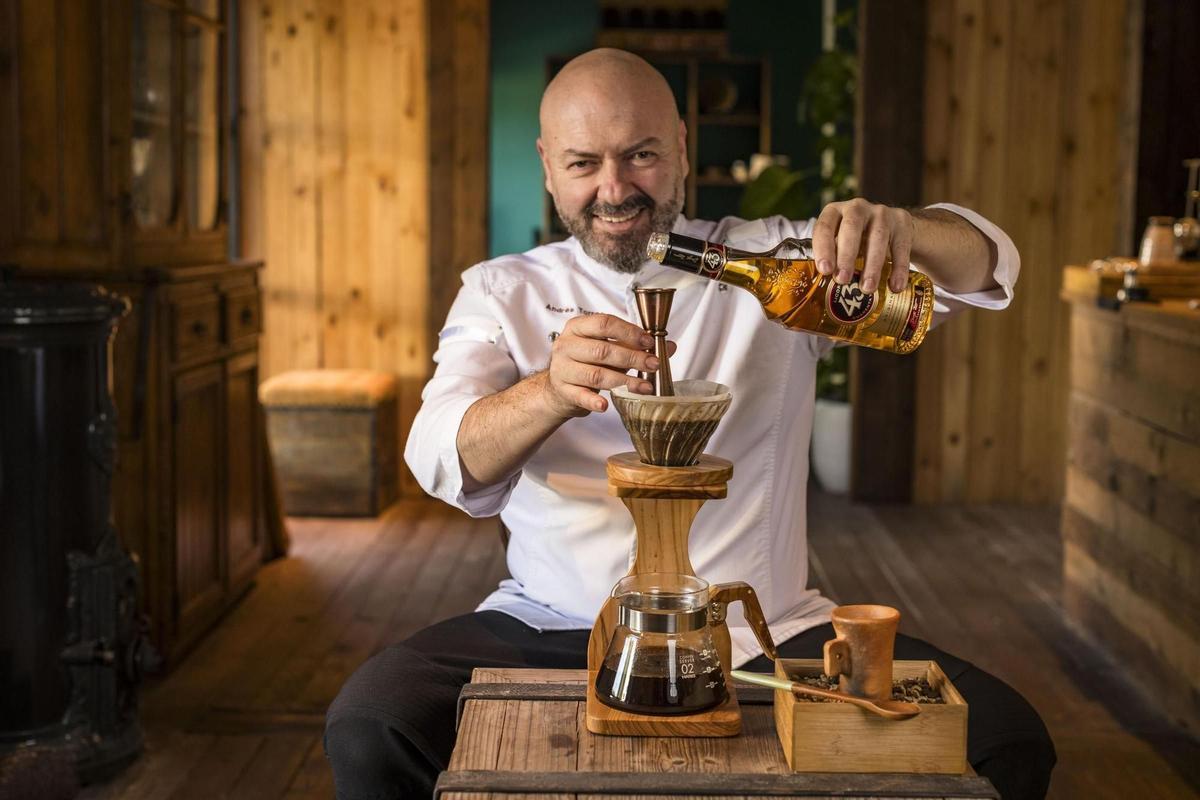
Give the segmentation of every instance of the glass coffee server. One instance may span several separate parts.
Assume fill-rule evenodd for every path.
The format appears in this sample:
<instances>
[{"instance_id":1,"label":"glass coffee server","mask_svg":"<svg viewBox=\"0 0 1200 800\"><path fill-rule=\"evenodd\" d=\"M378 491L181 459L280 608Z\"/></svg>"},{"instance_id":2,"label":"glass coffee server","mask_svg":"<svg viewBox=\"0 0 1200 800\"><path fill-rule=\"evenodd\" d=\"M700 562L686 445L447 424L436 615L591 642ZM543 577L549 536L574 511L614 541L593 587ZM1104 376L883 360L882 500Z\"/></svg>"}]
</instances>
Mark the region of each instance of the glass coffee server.
<instances>
[{"instance_id":1,"label":"glass coffee server","mask_svg":"<svg viewBox=\"0 0 1200 800\"><path fill-rule=\"evenodd\" d=\"M761 609L752 588L743 581L713 585L694 575L667 573L643 573L627 576L617 583L611 594L617 603L617 624L594 686L598 700L610 707L637 714L661 715L696 714L722 705L728 698L723 664L713 636L713 626L724 622L729 602L743 601L746 617L769 653L773 649Z\"/></svg>"},{"instance_id":2,"label":"glass coffee server","mask_svg":"<svg viewBox=\"0 0 1200 800\"><path fill-rule=\"evenodd\" d=\"M608 706L636 713L664 714L695 713L720 705L727 696L720 660L709 629L709 585L701 579L685 575L653 573L625 577L612 591L618 602L618 625L598 677L596 687L598 698Z\"/></svg>"}]
</instances>

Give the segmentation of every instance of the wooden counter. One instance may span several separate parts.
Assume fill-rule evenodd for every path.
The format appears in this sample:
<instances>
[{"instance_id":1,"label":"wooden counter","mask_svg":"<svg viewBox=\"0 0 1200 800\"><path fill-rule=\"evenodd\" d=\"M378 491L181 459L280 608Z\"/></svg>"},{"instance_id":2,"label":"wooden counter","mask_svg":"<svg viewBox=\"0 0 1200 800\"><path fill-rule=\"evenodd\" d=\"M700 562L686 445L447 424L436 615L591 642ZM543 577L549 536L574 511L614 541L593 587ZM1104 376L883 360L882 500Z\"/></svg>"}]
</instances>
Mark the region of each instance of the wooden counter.
<instances>
[{"instance_id":1,"label":"wooden counter","mask_svg":"<svg viewBox=\"0 0 1200 800\"><path fill-rule=\"evenodd\" d=\"M1194 731L1200 730L1200 312L1181 299L1122 305L1116 311L1098 307L1096 295L1065 290L1062 297L1071 304L1070 389L1066 488L1062 516L1064 559L1064 600L1068 613L1113 653L1129 674L1155 698L1169 715ZM1064 286L1080 286L1078 267L1069 267Z\"/></svg>"}]
</instances>

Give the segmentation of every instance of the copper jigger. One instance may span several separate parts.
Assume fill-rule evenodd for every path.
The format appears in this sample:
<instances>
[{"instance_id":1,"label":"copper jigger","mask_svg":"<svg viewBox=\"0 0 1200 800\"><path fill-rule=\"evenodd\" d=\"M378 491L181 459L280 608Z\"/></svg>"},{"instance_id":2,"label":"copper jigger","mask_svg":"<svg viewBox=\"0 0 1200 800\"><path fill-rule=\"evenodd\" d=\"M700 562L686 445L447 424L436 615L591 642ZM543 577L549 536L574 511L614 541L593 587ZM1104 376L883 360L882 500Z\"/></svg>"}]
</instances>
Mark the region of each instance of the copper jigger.
<instances>
[{"instance_id":1,"label":"copper jigger","mask_svg":"<svg viewBox=\"0 0 1200 800\"><path fill-rule=\"evenodd\" d=\"M653 384L655 396L674 396L674 386L669 363L667 341L667 322L669 318L675 288L636 288L635 292L641 324L644 330L655 338L654 353L660 363L657 371L652 373L639 372L639 377Z\"/></svg>"}]
</instances>

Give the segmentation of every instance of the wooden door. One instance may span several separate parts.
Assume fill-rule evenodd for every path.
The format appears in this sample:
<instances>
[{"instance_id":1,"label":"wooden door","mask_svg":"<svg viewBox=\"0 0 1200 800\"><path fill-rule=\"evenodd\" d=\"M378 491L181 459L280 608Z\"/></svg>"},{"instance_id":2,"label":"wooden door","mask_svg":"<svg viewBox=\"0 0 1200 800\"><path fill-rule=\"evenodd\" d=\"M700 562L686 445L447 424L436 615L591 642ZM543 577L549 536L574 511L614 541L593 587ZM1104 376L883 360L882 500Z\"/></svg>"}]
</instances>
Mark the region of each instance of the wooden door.
<instances>
[{"instance_id":1,"label":"wooden door","mask_svg":"<svg viewBox=\"0 0 1200 800\"><path fill-rule=\"evenodd\" d=\"M175 642L179 647L201 630L219 613L226 594L226 577L221 493L224 444L223 437L223 368L221 363L213 363L180 373L173 381L172 414L173 441L172 454L172 479L174 484L175 576L174 610L177 623Z\"/></svg>"},{"instance_id":2,"label":"wooden door","mask_svg":"<svg viewBox=\"0 0 1200 800\"><path fill-rule=\"evenodd\" d=\"M258 366L256 350L230 358L225 364L225 431L226 499L225 514L230 592L239 592L250 582L261 560L262 546L262 533L257 523L259 510L256 506L261 466L257 406Z\"/></svg>"}]
</instances>

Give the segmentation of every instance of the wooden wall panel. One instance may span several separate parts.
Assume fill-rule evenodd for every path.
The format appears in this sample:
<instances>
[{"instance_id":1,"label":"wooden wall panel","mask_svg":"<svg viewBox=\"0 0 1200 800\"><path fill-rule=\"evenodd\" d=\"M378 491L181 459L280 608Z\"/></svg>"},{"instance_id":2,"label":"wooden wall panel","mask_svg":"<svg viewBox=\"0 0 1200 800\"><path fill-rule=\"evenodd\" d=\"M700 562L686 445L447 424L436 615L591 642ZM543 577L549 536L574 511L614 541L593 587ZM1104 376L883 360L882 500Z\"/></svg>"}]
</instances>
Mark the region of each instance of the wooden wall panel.
<instances>
[{"instance_id":1,"label":"wooden wall panel","mask_svg":"<svg viewBox=\"0 0 1200 800\"><path fill-rule=\"evenodd\" d=\"M1061 283L1061 252L1057 241L1066 220L1083 209L1064 190L1066 164L1061 143L1078 125L1070 100L1076 87L1064 82L1064 71L1078 59L1088 58L1068 21L1068 3L1060 2L1041 6L1017 2L1012 18L1013 32L1018 33L1011 71L1014 142L1022 150L1014 155L1010 176L1018 176L1019 183L1007 187L1007 196L1017 203L1004 218L1014 226L1015 239L1025 258L1018 301L1011 319L1020 321L1020 329L1005 340L981 343L985 346L1019 348L1019 371L1001 379L995 413L1003 414L1007 405L1002 386L1016 378L1020 389L1019 429L1016 436L1020 482L1017 498L1040 503L1056 503L1061 496L1065 453L1066 383L1065 306L1057 299ZM994 498L986 486L971 499L989 500ZM1115 230L1116 216L1113 208L1107 224ZM1101 43L1089 42L1086 47L1092 52ZM1103 247L1105 243L1093 240L1088 247ZM1107 247L1095 255L1112 253ZM1103 216L1094 219L1102 226Z\"/></svg>"},{"instance_id":2,"label":"wooden wall panel","mask_svg":"<svg viewBox=\"0 0 1200 800\"><path fill-rule=\"evenodd\" d=\"M261 4L262 90L263 135L260 142L263 180L262 218L258 221L268 267L263 274L266 335L263 342L264 378L283 369L320 367L319 337L315 328L319 306L319 266L315 256L317 235L316 218L317 191L314 178L315 132L315 23L311 0L266 0ZM251 46L249 39L243 37L243 48Z\"/></svg>"},{"instance_id":3,"label":"wooden wall panel","mask_svg":"<svg viewBox=\"0 0 1200 800\"><path fill-rule=\"evenodd\" d=\"M1121 212L1118 192L1123 145L1128 147L1125 70L1135 55L1128 52L1125 30L1132 11L1124 0L1098 4L1077 0L1052 0L1036 4L1007 0L929 0L925 111L925 200L957 202L977 210L1009 232L1022 256L1022 270L1014 302L1005 313L970 311L933 333L919 354L914 495L919 502L1010 501L1038 504L1058 502L1062 495L1065 451L1067 327L1065 309L1058 298L1063 263L1119 253Z\"/></svg>"},{"instance_id":4,"label":"wooden wall panel","mask_svg":"<svg viewBox=\"0 0 1200 800\"><path fill-rule=\"evenodd\" d=\"M372 66L366 47L359 42L366 37L366 17L358 14L342 14L337 24L346 31L343 40L344 66L343 99L339 110L330 105L330 115L340 115L342 149L341 161L343 197L339 200L335 191L324 208L323 223L333 231L334 242L339 234L345 238L342 253L327 253L325 262L330 266L330 282L324 285L335 293L328 297L338 316L326 315L327 341L333 353L340 353L329 362L329 367L347 367L363 357L372 340L372 302L374 290L370 280L369 241L371 226L365 211L366 197L376 189L369 168L369 150L371 126L370 89ZM329 128L334 131L337 124L330 119ZM337 140L330 136L331 145Z\"/></svg>"},{"instance_id":5,"label":"wooden wall panel","mask_svg":"<svg viewBox=\"0 0 1200 800\"><path fill-rule=\"evenodd\" d=\"M977 381L966 390L970 399L963 438L967 469L964 490L967 500L986 499L991 494L1012 497L1019 474L1015 449L1004 446L1008 433L1010 397L1006 389L1019 368L1020 348L993 346L996 342L1011 341L1020 335L1020 320L1015 309L1012 313L972 315L973 344L969 358L972 370L961 377L966 384L971 373ZM983 98L973 121L967 123L965 136L977 142L974 194L980 207L999 209L1013 202L1004 179L1009 169L1018 162L1012 144L1020 141L1028 118L997 98L1008 98L1010 80L1019 80L1006 69L1014 57L1013 10L1008 4L987 3L977 23L982 37L978 91Z\"/></svg>"},{"instance_id":6,"label":"wooden wall panel","mask_svg":"<svg viewBox=\"0 0 1200 800\"><path fill-rule=\"evenodd\" d=\"M400 381L401 447L419 404L421 389L432 369L432 343L465 268L486 256L487 3L482 0L454 0L437 4L421 0L245 0L243 15L255 17L245 31L242 60L247 82L257 80L242 111L249 129L261 125L260 134L245 141L246 248L267 261L263 379L296 368L373 368L395 373ZM409 495L420 491L405 470L401 486Z\"/></svg>"},{"instance_id":7,"label":"wooden wall panel","mask_svg":"<svg viewBox=\"0 0 1200 800\"><path fill-rule=\"evenodd\" d=\"M923 189L925 198L949 197L949 144L951 133L948 102L955 55L952 38L953 3L931 1L927 3L926 67L925 71ZM932 502L942 497L943 449L945 438L943 432L942 391L934 389L941 386L946 345L944 335L947 327L930 332L917 357L916 370L917 397L914 426L913 498L919 501Z\"/></svg>"},{"instance_id":8,"label":"wooden wall panel","mask_svg":"<svg viewBox=\"0 0 1200 800\"><path fill-rule=\"evenodd\" d=\"M318 78L316 131L318 156L319 214L322 222L319 257L320 264L332 267L322 270L321 342L323 367L342 368L351 364L349 327L363 320L356 318L354 305L361 295L360 287L355 298L351 296L351 288L363 284L349 273L362 265L362 259L346 250L353 244L346 211L349 144L347 134L352 114L359 113L358 105L347 101L356 96L347 84L347 70L352 54L347 51L348 23L344 0L318 0Z\"/></svg>"},{"instance_id":9,"label":"wooden wall panel","mask_svg":"<svg viewBox=\"0 0 1200 800\"><path fill-rule=\"evenodd\" d=\"M428 298L431 229L428 204L429 184L429 99L426 80L427 38L426 7L405 2L387 19L387 26L377 25L372 43L374 75L369 79L369 105L385 112L373 121L373 137L390 156L386 168L378 170L370 218L374 229L370 237L371 284L376 291L371 308L375 348L372 366L399 372L400 441L402 445L420 403L420 390L432 366L428 340ZM401 473L403 487L408 494L420 492L406 470Z\"/></svg>"},{"instance_id":10,"label":"wooden wall panel","mask_svg":"<svg viewBox=\"0 0 1200 800\"><path fill-rule=\"evenodd\" d=\"M318 250L322 229L318 222L317 146L316 135L317 85L317 25L315 15L315 0L287 0L283 44L283 76L287 82L288 94L278 97L268 90L273 107L286 111L282 122L289 127L272 131L272 140L289 144L289 180L285 193L286 229L288 252L287 289L293 300L282 351L274 350L274 356L299 365L313 367L321 365L321 339L319 335L319 317L322 300L320 288L323 269L318 260ZM269 335L266 339L270 353L273 348Z\"/></svg>"},{"instance_id":11,"label":"wooden wall panel","mask_svg":"<svg viewBox=\"0 0 1200 800\"><path fill-rule=\"evenodd\" d=\"M434 97L451 97L453 102L434 102L431 106L431 128L440 133L430 151L432 173L430 207L436 224L444 225L445 236L436 236L431 240L430 309L431 333L440 326L460 286L460 271L483 258L487 251L487 205L478 199L487 196L488 118L489 50L478 45L489 41L488 3L483 0L459 0L431 5L430 90Z\"/></svg>"}]
</instances>

